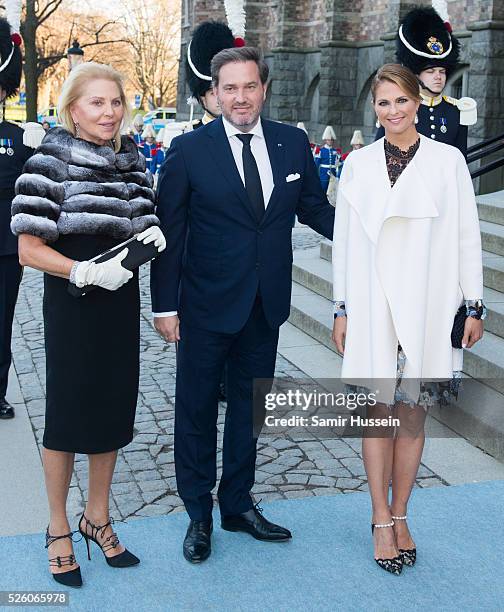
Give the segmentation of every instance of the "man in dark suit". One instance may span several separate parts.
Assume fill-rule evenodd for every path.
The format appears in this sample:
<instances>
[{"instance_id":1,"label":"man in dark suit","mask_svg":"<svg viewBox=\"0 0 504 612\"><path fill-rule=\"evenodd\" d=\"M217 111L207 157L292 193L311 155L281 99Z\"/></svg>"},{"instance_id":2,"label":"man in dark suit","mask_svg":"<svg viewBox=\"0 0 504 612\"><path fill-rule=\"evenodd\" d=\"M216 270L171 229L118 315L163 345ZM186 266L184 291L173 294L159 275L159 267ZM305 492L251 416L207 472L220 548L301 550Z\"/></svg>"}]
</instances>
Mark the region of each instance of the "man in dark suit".
<instances>
[{"instance_id":1,"label":"man in dark suit","mask_svg":"<svg viewBox=\"0 0 504 612\"><path fill-rule=\"evenodd\" d=\"M279 327L288 318L290 306L292 253L291 236L293 214L325 236L332 239L334 212L321 187L306 134L299 129L259 118L266 94L268 67L256 49L246 47L222 50L212 60L212 78L223 116L202 128L174 139L159 177L157 213L167 240L167 249L152 265L151 290L156 329L168 341L178 341L177 380L175 416L175 460L178 489L191 519L183 547L185 558L198 563L209 557L212 526L212 490L216 482L216 445L219 378L225 360L228 365L228 399L223 446L223 470L218 491L222 529L245 532L260 540L278 541L291 539L291 532L266 520L250 498L255 476L256 444L253 429L253 379L274 377Z\"/></svg>"}]
</instances>

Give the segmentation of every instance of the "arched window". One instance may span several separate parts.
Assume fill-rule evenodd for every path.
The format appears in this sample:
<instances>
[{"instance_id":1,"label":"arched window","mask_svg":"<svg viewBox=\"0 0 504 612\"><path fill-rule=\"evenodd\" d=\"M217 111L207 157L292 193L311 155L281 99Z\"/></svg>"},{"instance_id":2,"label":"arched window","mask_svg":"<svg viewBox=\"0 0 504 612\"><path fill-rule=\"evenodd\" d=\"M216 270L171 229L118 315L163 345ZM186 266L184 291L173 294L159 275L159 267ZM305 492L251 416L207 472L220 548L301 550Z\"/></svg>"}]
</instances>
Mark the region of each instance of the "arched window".
<instances>
[{"instance_id":1,"label":"arched window","mask_svg":"<svg viewBox=\"0 0 504 612\"><path fill-rule=\"evenodd\" d=\"M272 84L272 80L270 80L268 84L268 90L267 88L266 98L263 107L262 113L261 113L263 117L267 119L270 118L271 106L270 107L271 100Z\"/></svg>"},{"instance_id":2,"label":"arched window","mask_svg":"<svg viewBox=\"0 0 504 612\"><path fill-rule=\"evenodd\" d=\"M318 73L313 79L309 86L306 94L304 107L309 119L308 119L311 124L318 124L319 120L319 109L320 103L319 92L320 76Z\"/></svg>"},{"instance_id":3,"label":"arched window","mask_svg":"<svg viewBox=\"0 0 504 612\"><path fill-rule=\"evenodd\" d=\"M357 129L362 129L364 137L367 142L373 141L376 130L376 115L372 105L371 85L376 72L375 70L368 78L364 84L358 96L356 110L361 113L361 126L353 126Z\"/></svg>"},{"instance_id":4,"label":"arched window","mask_svg":"<svg viewBox=\"0 0 504 612\"><path fill-rule=\"evenodd\" d=\"M447 82L445 90L445 94L457 99L467 96L468 86L468 66L464 66L454 72L450 77Z\"/></svg>"}]
</instances>

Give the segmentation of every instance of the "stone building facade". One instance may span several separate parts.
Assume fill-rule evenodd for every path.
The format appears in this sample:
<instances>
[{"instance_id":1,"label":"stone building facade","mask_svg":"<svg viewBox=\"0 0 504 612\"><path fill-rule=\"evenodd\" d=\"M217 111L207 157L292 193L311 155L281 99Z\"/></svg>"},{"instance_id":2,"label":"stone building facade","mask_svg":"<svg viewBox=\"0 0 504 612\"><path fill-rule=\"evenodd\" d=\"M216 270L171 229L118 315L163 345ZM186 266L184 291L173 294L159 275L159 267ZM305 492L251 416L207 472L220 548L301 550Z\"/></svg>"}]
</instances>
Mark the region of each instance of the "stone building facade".
<instances>
[{"instance_id":1,"label":"stone building facade","mask_svg":"<svg viewBox=\"0 0 504 612\"><path fill-rule=\"evenodd\" d=\"M346 150L354 129L362 129L366 142L373 139L375 117L371 106L370 85L376 70L386 61L394 61L395 35L399 19L414 6L431 5L431 0L246 0L247 27L246 38L248 44L262 47L271 69L271 79L265 111L266 117L288 123L305 122L312 141L319 141L324 127L330 123L335 128L339 144ZM479 122L470 129L470 144L504 132L504 0L447 0L451 24L462 45L462 68L450 78L447 92L455 97L470 96L478 101ZM192 29L202 21L209 19L224 20L224 0L182 0L182 30L181 57L184 58ZM178 102L178 114L181 119L188 116L187 98L189 94L185 85L184 64L181 60Z\"/></svg>"}]
</instances>

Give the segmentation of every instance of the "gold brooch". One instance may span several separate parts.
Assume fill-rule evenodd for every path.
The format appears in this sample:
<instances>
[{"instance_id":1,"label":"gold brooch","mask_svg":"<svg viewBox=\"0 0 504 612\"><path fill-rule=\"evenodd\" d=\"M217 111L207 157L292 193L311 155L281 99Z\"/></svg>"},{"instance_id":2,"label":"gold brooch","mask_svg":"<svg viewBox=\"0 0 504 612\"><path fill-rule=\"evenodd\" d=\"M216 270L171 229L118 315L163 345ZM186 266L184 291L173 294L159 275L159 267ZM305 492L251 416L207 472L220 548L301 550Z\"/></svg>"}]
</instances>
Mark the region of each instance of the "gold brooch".
<instances>
[{"instance_id":1,"label":"gold brooch","mask_svg":"<svg viewBox=\"0 0 504 612\"><path fill-rule=\"evenodd\" d=\"M428 41L427 43L427 47L432 54L438 55L442 54L444 52L444 48L441 42L436 38L432 36L431 36Z\"/></svg>"}]
</instances>

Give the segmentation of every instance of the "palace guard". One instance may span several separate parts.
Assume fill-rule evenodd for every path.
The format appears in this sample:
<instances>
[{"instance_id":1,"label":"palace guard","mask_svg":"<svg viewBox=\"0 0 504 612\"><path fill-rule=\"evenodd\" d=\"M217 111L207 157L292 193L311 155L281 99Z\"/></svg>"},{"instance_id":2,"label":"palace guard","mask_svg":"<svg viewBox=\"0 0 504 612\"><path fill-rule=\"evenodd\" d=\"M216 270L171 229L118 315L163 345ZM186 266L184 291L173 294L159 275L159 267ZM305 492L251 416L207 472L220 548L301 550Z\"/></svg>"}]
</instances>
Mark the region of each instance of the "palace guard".
<instances>
[{"instance_id":1,"label":"palace guard","mask_svg":"<svg viewBox=\"0 0 504 612\"><path fill-rule=\"evenodd\" d=\"M476 124L477 118L477 105L474 99L467 97L457 99L443 94L447 80L459 66L460 43L452 33L450 23L444 21L435 9L426 7L413 9L404 18L400 25L396 40L396 53L397 61L412 70L418 79L421 90L422 101L418 113L417 131L427 137L456 147L467 157L467 136L468 126ZM378 128L376 139L381 138L384 134L383 126Z\"/></svg>"},{"instance_id":2,"label":"palace guard","mask_svg":"<svg viewBox=\"0 0 504 612\"><path fill-rule=\"evenodd\" d=\"M21 38L18 32L19 25L12 20L12 26L5 18L0 18L0 419L14 418L14 409L5 399L12 356L11 349L12 325L22 271L18 258L17 240L10 230L12 200L15 194L14 188L17 178L21 175L24 164L33 153L33 148L38 146L45 132L41 125L31 123L25 124L25 129L15 124L5 120L5 101L16 94L20 84L22 68Z\"/></svg>"}]
</instances>

